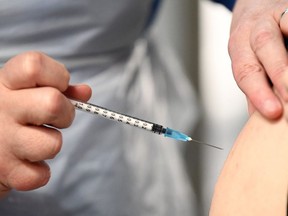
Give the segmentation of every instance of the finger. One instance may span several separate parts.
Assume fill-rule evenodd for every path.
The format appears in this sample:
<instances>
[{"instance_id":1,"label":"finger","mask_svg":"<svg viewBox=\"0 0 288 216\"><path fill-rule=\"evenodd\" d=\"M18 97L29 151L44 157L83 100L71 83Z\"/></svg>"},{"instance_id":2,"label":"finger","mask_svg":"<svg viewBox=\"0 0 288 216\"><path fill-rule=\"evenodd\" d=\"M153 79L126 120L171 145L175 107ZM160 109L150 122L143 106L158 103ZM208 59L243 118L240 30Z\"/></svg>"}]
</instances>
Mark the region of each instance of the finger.
<instances>
[{"instance_id":1,"label":"finger","mask_svg":"<svg viewBox=\"0 0 288 216\"><path fill-rule=\"evenodd\" d=\"M91 89L88 85L82 84L78 85L69 86L65 92L63 93L69 98L74 99L86 102L87 101L89 100L92 94L92 90Z\"/></svg>"},{"instance_id":2,"label":"finger","mask_svg":"<svg viewBox=\"0 0 288 216\"><path fill-rule=\"evenodd\" d=\"M62 136L61 132L53 128L42 126L19 126L16 130L15 128L14 136L10 138L9 143L10 141L9 149L10 147L10 152L13 152L14 156L22 160L27 160L33 162L35 162L54 158L59 152L61 148L62 144Z\"/></svg>"},{"instance_id":3,"label":"finger","mask_svg":"<svg viewBox=\"0 0 288 216\"><path fill-rule=\"evenodd\" d=\"M257 74L252 75L251 73L250 78L251 79L244 84L249 85L245 88L250 90L247 91L249 95L249 101L253 101L252 106L250 105L249 109L250 108L249 112L252 113L255 108L260 111L261 114L269 118L274 119L275 119L281 116L282 112L282 105L271 89L270 85L267 82L261 75Z\"/></svg>"},{"instance_id":4,"label":"finger","mask_svg":"<svg viewBox=\"0 0 288 216\"><path fill-rule=\"evenodd\" d=\"M241 90L245 93L247 97L253 105L260 113L266 117L271 119L278 118L282 113L282 106L279 100L272 91L271 86L267 79L266 73L251 49L248 38L243 37L239 38L238 35L239 31L231 35L229 43L229 52L232 62L232 66L235 79L237 83ZM244 31L241 28L240 31Z\"/></svg>"},{"instance_id":5,"label":"finger","mask_svg":"<svg viewBox=\"0 0 288 216\"><path fill-rule=\"evenodd\" d=\"M37 162L33 163L26 161L18 161L11 164L10 164L9 168L10 168L8 172L4 182L2 182L2 185L5 185L6 188L9 188L17 190L22 191L32 190L43 186L47 184L49 180L51 175L49 166L43 161L41 162Z\"/></svg>"},{"instance_id":6,"label":"finger","mask_svg":"<svg viewBox=\"0 0 288 216\"><path fill-rule=\"evenodd\" d=\"M58 128L65 128L70 126L73 120L75 115L75 111L74 107L70 102L61 92L56 89L48 87L41 87L43 88L25 89L19 90L11 92L11 96L9 101L7 101L8 107L5 109L9 109L10 115L17 119L18 123L23 124L41 125L46 124L51 125ZM17 106L14 105L17 104Z\"/></svg>"},{"instance_id":7,"label":"finger","mask_svg":"<svg viewBox=\"0 0 288 216\"><path fill-rule=\"evenodd\" d=\"M275 87L279 92L282 98L286 101L288 101L288 63L287 52L283 42L283 38L278 25L274 19L263 19L255 28L251 35L250 42L251 40L251 46L256 55L263 66L269 77Z\"/></svg>"},{"instance_id":8,"label":"finger","mask_svg":"<svg viewBox=\"0 0 288 216\"><path fill-rule=\"evenodd\" d=\"M51 58L44 54L39 52L26 52L15 57L11 59L5 64L0 73L0 80L7 88L12 89L18 89L35 87L40 86L50 86L58 89L62 92L67 89L70 77L68 72L65 67L61 63L57 62Z\"/></svg>"}]
</instances>

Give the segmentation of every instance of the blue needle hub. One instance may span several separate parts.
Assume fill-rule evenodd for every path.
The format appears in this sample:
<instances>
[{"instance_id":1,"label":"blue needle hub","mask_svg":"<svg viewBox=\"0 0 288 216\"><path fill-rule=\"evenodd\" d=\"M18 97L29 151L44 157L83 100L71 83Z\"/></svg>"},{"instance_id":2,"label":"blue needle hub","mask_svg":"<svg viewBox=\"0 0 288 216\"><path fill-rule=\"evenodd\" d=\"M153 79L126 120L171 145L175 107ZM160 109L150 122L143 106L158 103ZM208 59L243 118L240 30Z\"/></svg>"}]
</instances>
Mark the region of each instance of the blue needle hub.
<instances>
[{"instance_id":1,"label":"blue needle hub","mask_svg":"<svg viewBox=\"0 0 288 216\"><path fill-rule=\"evenodd\" d=\"M164 134L165 137L169 137L177 140L186 141L190 141L192 140L191 137L190 137L185 134L175 130L168 128L166 128Z\"/></svg>"}]
</instances>

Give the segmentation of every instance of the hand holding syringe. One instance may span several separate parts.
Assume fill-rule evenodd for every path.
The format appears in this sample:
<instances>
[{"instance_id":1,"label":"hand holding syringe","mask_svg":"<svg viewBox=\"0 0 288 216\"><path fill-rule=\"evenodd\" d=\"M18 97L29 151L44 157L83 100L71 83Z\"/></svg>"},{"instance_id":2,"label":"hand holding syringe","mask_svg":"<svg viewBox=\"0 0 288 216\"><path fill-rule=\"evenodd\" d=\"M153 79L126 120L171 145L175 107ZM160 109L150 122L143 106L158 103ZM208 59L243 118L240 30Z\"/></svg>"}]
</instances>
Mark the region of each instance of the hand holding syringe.
<instances>
[{"instance_id":1,"label":"hand holding syringe","mask_svg":"<svg viewBox=\"0 0 288 216\"><path fill-rule=\"evenodd\" d=\"M61 149L62 143L62 137L61 133L58 129L69 127L73 121L75 112L74 107L78 108L96 114L96 109L101 108L101 116L105 116L112 120L121 121L159 134L179 140L188 141L192 139L186 135L174 130L149 122L117 113L91 104L86 104L79 102L73 102L74 106L71 103L67 98L76 98L82 101L87 101L91 95L91 89L87 86L83 85L69 86L69 73L65 67L61 64L42 53L36 52L27 52L11 58L0 70L0 96L1 100L0 113L1 126L0 129L0 164L4 164L0 168L0 198L4 196L12 189L23 191L35 189L44 185L49 181L50 175L50 170L48 165L44 161L55 157Z\"/></svg>"},{"instance_id":2,"label":"hand holding syringe","mask_svg":"<svg viewBox=\"0 0 288 216\"><path fill-rule=\"evenodd\" d=\"M67 98L70 97L85 101L89 99L91 94L91 88L85 85L81 85L69 86L69 73L63 65L43 53L33 51L23 53L13 57L0 67L0 99L1 97L0 109L0 199L6 195L12 189L19 191L26 191L35 189L43 186L48 182L51 174L49 167L44 161L55 157L59 152L61 148L63 138L60 129L69 127L72 123L75 115L75 108Z\"/></svg>"}]
</instances>

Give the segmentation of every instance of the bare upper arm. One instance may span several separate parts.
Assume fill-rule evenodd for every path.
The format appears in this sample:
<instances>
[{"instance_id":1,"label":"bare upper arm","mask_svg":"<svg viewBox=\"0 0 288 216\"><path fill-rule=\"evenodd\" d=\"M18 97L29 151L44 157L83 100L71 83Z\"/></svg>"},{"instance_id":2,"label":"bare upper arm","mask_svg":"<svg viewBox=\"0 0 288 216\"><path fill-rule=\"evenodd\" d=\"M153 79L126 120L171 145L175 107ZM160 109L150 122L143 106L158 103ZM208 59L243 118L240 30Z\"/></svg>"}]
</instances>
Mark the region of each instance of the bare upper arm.
<instances>
[{"instance_id":1,"label":"bare upper arm","mask_svg":"<svg viewBox=\"0 0 288 216\"><path fill-rule=\"evenodd\" d=\"M270 121L264 118L259 114L255 113L251 117L241 132L236 141L226 161L223 169L216 185L210 212L210 216L242 216L259 215L263 216L278 215L276 216L286 215L287 201L288 165L288 123L284 117L275 121Z\"/></svg>"}]
</instances>

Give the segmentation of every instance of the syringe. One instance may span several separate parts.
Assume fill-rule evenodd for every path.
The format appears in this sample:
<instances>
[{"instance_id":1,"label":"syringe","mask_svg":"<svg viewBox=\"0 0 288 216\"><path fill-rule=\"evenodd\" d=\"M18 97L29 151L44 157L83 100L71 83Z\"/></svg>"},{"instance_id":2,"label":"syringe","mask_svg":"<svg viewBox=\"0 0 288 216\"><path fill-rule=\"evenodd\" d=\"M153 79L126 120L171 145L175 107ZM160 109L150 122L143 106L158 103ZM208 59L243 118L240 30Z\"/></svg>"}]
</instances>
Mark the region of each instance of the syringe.
<instances>
[{"instance_id":1,"label":"syringe","mask_svg":"<svg viewBox=\"0 0 288 216\"><path fill-rule=\"evenodd\" d=\"M134 117L117 112L108 109L100 106L89 103L86 103L70 99L70 100L75 107L79 110L87 112L93 114L98 115L107 119L122 123L143 129L160 135L163 133L164 137L169 137L177 140L184 141L195 141L195 142L210 146L215 148L222 149L222 148L205 143L195 140L185 134L167 127L166 128L161 125L147 121Z\"/></svg>"}]
</instances>

